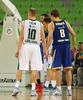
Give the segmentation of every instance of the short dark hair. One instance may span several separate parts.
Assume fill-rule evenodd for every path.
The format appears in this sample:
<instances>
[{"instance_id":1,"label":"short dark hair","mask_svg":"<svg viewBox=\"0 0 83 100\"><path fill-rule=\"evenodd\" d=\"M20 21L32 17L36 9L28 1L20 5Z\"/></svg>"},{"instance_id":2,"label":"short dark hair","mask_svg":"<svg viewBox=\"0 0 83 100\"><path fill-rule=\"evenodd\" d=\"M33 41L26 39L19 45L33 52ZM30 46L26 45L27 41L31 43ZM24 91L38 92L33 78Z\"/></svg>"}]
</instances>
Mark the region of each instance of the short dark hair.
<instances>
[{"instance_id":1,"label":"short dark hair","mask_svg":"<svg viewBox=\"0 0 83 100\"><path fill-rule=\"evenodd\" d=\"M41 14L41 16L48 17L49 17L48 14Z\"/></svg>"},{"instance_id":2,"label":"short dark hair","mask_svg":"<svg viewBox=\"0 0 83 100\"><path fill-rule=\"evenodd\" d=\"M53 15L55 17L59 17L60 14L58 10L56 9L51 10L51 14L50 12L51 16Z\"/></svg>"},{"instance_id":3,"label":"short dark hair","mask_svg":"<svg viewBox=\"0 0 83 100\"><path fill-rule=\"evenodd\" d=\"M79 42L79 44L83 44L83 42Z\"/></svg>"},{"instance_id":4,"label":"short dark hair","mask_svg":"<svg viewBox=\"0 0 83 100\"><path fill-rule=\"evenodd\" d=\"M43 22L50 23L51 21L52 20L48 17L46 17L43 21Z\"/></svg>"}]
</instances>

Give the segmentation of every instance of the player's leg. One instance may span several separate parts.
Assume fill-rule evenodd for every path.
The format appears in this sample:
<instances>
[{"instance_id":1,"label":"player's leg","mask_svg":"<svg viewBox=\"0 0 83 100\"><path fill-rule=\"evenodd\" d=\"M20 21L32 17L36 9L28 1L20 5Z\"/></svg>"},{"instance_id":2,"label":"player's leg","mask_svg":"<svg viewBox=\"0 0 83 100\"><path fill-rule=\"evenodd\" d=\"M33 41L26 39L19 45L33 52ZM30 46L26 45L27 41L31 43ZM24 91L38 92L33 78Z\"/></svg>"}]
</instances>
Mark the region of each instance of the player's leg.
<instances>
[{"instance_id":1,"label":"player's leg","mask_svg":"<svg viewBox=\"0 0 83 100\"><path fill-rule=\"evenodd\" d=\"M55 92L54 91L53 95L62 95L61 82L61 69L62 55L62 46L61 48L56 46L56 48L54 45L53 50L53 68L55 71L55 75L57 75L56 80L57 88Z\"/></svg>"},{"instance_id":2,"label":"player's leg","mask_svg":"<svg viewBox=\"0 0 83 100\"><path fill-rule=\"evenodd\" d=\"M28 85L27 83L26 87L31 87L31 65L29 63L29 70L27 76L28 77L29 75L29 83L27 79L27 81Z\"/></svg>"},{"instance_id":3,"label":"player's leg","mask_svg":"<svg viewBox=\"0 0 83 100\"><path fill-rule=\"evenodd\" d=\"M55 91L56 89L56 76L55 78L56 74L55 76L55 70L52 69L52 62L53 64L52 60L53 62L52 55L52 45L51 43L49 50L49 54L50 56L48 58L48 66L47 66L51 71L51 75L50 73L49 75L50 71L47 75L50 79L51 80L51 84L50 91ZM50 78L50 77L51 77L52 78Z\"/></svg>"},{"instance_id":4,"label":"player's leg","mask_svg":"<svg viewBox=\"0 0 83 100\"><path fill-rule=\"evenodd\" d=\"M42 91L50 91L49 87L50 79L51 81L52 70L51 69L47 69L47 73L46 80L44 87L44 90Z\"/></svg>"},{"instance_id":5,"label":"player's leg","mask_svg":"<svg viewBox=\"0 0 83 100\"><path fill-rule=\"evenodd\" d=\"M43 89L44 89L40 79L41 79L41 72L39 70L37 73L37 81L36 92L43 91ZM44 64L44 60L43 53L43 47L41 42L40 45L40 49L42 61L42 64Z\"/></svg>"},{"instance_id":6,"label":"player's leg","mask_svg":"<svg viewBox=\"0 0 83 100\"><path fill-rule=\"evenodd\" d=\"M67 83L68 86L72 86L71 85L72 80L71 69L65 69L66 73L66 77Z\"/></svg>"},{"instance_id":7,"label":"player's leg","mask_svg":"<svg viewBox=\"0 0 83 100\"><path fill-rule=\"evenodd\" d=\"M68 85L67 91L67 95L72 95L72 91L71 86L72 79L71 70L72 66L71 55L70 46L68 45L66 45L64 49L64 50L63 54L64 52L63 59L65 60L62 61L64 69L65 69L66 73L67 87Z\"/></svg>"},{"instance_id":8,"label":"player's leg","mask_svg":"<svg viewBox=\"0 0 83 100\"><path fill-rule=\"evenodd\" d=\"M22 76L22 70L17 70L16 77L16 81L20 81Z\"/></svg>"},{"instance_id":9,"label":"player's leg","mask_svg":"<svg viewBox=\"0 0 83 100\"><path fill-rule=\"evenodd\" d=\"M72 80L71 69L65 69L66 73L66 77L68 89L66 90L68 91L67 95L72 95L71 86Z\"/></svg>"},{"instance_id":10,"label":"player's leg","mask_svg":"<svg viewBox=\"0 0 83 100\"><path fill-rule=\"evenodd\" d=\"M35 89L37 77L37 71L42 70L42 62L41 58L40 49L39 45L34 45L33 47L32 45L32 50L31 63L32 77L31 81L32 79L32 85L31 96L35 95L36 96L37 96L36 89ZM35 75L35 79L34 77ZM33 51L33 49L34 49L34 50ZM34 60L34 58L35 58L35 59Z\"/></svg>"},{"instance_id":11,"label":"player's leg","mask_svg":"<svg viewBox=\"0 0 83 100\"><path fill-rule=\"evenodd\" d=\"M47 73L46 82L44 88L43 92L44 91L55 91L56 89L56 74L54 69L47 69ZM51 86L49 90L49 85L51 79Z\"/></svg>"},{"instance_id":12,"label":"player's leg","mask_svg":"<svg viewBox=\"0 0 83 100\"><path fill-rule=\"evenodd\" d=\"M53 95L62 95L61 84L61 69L55 69L55 72L57 76L56 79L57 88L55 92L54 91Z\"/></svg>"},{"instance_id":13,"label":"player's leg","mask_svg":"<svg viewBox=\"0 0 83 100\"><path fill-rule=\"evenodd\" d=\"M52 70L51 81L51 86L50 90L53 91L57 90L56 89L56 76L55 69L50 69Z\"/></svg>"},{"instance_id":14,"label":"player's leg","mask_svg":"<svg viewBox=\"0 0 83 100\"><path fill-rule=\"evenodd\" d=\"M35 89L36 89L36 92L40 92L44 89L43 88L39 75L39 71L36 71L36 74L37 78L36 76L37 85ZM34 78L33 75L32 77ZM36 83L36 82L35 81L35 83Z\"/></svg>"},{"instance_id":15,"label":"player's leg","mask_svg":"<svg viewBox=\"0 0 83 100\"><path fill-rule=\"evenodd\" d=\"M43 91L44 88L43 88L40 77L41 77L41 72L39 71L37 71L37 81L36 92L40 92Z\"/></svg>"},{"instance_id":16,"label":"player's leg","mask_svg":"<svg viewBox=\"0 0 83 100\"><path fill-rule=\"evenodd\" d=\"M60 74L61 70L62 69L57 69L55 70L56 76L57 74L56 81L57 87L60 87L61 90L61 72Z\"/></svg>"},{"instance_id":17,"label":"player's leg","mask_svg":"<svg viewBox=\"0 0 83 100\"><path fill-rule=\"evenodd\" d=\"M32 72L31 79L32 83L36 83L37 77L37 71L36 70L32 70ZM35 89L35 88L34 87L34 89Z\"/></svg>"},{"instance_id":18,"label":"player's leg","mask_svg":"<svg viewBox=\"0 0 83 100\"><path fill-rule=\"evenodd\" d=\"M35 85L37 78L37 71L36 70L32 70L31 78L32 86L32 90L35 90L35 87L36 83Z\"/></svg>"},{"instance_id":19,"label":"player's leg","mask_svg":"<svg viewBox=\"0 0 83 100\"><path fill-rule=\"evenodd\" d=\"M52 72L51 68L52 64L52 56L50 54L52 50L52 45L50 45L49 50L49 55L46 59L46 67L47 71L46 80L44 87L44 91L49 91L50 90L49 87L50 81L52 76Z\"/></svg>"},{"instance_id":20,"label":"player's leg","mask_svg":"<svg viewBox=\"0 0 83 100\"><path fill-rule=\"evenodd\" d=\"M16 82L15 87L19 87L19 84L21 80L22 74L22 70L17 70L16 77Z\"/></svg>"},{"instance_id":21,"label":"player's leg","mask_svg":"<svg viewBox=\"0 0 83 100\"><path fill-rule=\"evenodd\" d=\"M18 66L16 74L16 81L14 90L12 94L12 96L16 96L19 92L19 85L21 80L22 74L22 70L19 70L19 59L18 62Z\"/></svg>"},{"instance_id":22,"label":"player's leg","mask_svg":"<svg viewBox=\"0 0 83 100\"><path fill-rule=\"evenodd\" d=\"M30 49L27 49L26 45L22 45L22 47L20 51L18 63L18 67L17 70L18 68L16 75L16 81L15 88L12 94L13 96L17 95L17 94L19 91L18 86L19 88L19 84L22 76L22 70L29 70L29 51L28 50ZM26 55L27 55L27 56L26 57ZM17 92L16 93L16 91L17 91Z\"/></svg>"},{"instance_id":23,"label":"player's leg","mask_svg":"<svg viewBox=\"0 0 83 100\"><path fill-rule=\"evenodd\" d=\"M50 80L52 76L52 72L51 68L52 64L52 57L50 56L48 57L47 66L47 72L46 81L50 81Z\"/></svg>"},{"instance_id":24,"label":"player's leg","mask_svg":"<svg viewBox=\"0 0 83 100\"><path fill-rule=\"evenodd\" d=\"M12 96L16 96L19 92L19 85L21 80L22 74L22 70L17 70L16 77L16 81L14 90L12 94Z\"/></svg>"},{"instance_id":25,"label":"player's leg","mask_svg":"<svg viewBox=\"0 0 83 100\"><path fill-rule=\"evenodd\" d=\"M46 81L50 82L52 75L52 70L47 68L47 72ZM45 84L48 86L50 84Z\"/></svg>"},{"instance_id":26,"label":"player's leg","mask_svg":"<svg viewBox=\"0 0 83 100\"><path fill-rule=\"evenodd\" d=\"M37 70L32 70L31 80L32 84L31 92L31 96L37 96L37 94L35 90L36 86L37 74Z\"/></svg>"},{"instance_id":27,"label":"player's leg","mask_svg":"<svg viewBox=\"0 0 83 100\"><path fill-rule=\"evenodd\" d=\"M49 88L49 84L51 79L52 73L51 67L52 63L52 58L53 57L49 56L46 61L47 61L46 64L47 62L46 67L47 65L47 70L46 81L44 86L44 90L42 91L49 91L50 89Z\"/></svg>"}]
</instances>

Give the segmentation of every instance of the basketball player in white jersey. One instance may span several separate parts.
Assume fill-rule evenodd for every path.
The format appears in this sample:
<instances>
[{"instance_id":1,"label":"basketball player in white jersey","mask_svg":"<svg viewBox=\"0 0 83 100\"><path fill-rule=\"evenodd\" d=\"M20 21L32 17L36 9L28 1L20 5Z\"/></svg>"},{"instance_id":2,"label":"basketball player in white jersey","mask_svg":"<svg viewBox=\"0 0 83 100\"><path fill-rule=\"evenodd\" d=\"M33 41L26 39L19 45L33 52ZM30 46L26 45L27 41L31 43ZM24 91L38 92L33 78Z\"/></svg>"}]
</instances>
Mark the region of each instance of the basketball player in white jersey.
<instances>
[{"instance_id":1,"label":"basketball player in white jersey","mask_svg":"<svg viewBox=\"0 0 83 100\"><path fill-rule=\"evenodd\" d=\"M20 81L22 76L23 75L21 75L23 70L29 70L29 61L31 62L31 66L32 74L31 78L32 82L31 96L35 95L36 96L37 94L35 90L35 85L37 78L37 71L42 70L42 63L40 51L40 46L39 48L40 42L40 36L41 36L43 47L45 54L46 55L48 55L48 51L46 47L46 41L44 36L44 32L43 29L44 31L42 24L38 21L34 20L36 19L37 12L35 8L31 8L28 12L28 17L29 19L24 21L21 26L21 33L18 44L17 50L15 55L17 59L19 56L19 63L18 70L22 70L17 74L16 75L16 81L15 88L12 94L13 96L17 95L18 91L19 93L19 88L18 88L19 86L18 81Z\"/></svg>"}]
</instances>

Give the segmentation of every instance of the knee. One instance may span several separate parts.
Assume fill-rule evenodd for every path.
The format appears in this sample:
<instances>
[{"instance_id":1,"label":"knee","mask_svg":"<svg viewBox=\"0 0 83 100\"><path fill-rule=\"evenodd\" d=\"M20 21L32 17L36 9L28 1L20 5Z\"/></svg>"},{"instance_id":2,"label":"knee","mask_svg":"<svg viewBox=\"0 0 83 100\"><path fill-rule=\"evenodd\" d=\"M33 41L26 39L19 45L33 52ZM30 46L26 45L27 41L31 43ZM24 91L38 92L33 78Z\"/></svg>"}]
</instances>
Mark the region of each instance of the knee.
<instances>
[{"instance_id":1,"label":"knee","mask_svg":"<svg viewBox=\"0 0 83 100\"><path fill-rule=\"evenodd\" d=\"M52 69L52 73L55 73L55 69Z\"/></svg>"},{"instance_id":2,"label":"knee","mask_svg":"<svg viewBox=\"0 0 83 100\"><path fill-rule=\"evenodd\" d=\"M61 71L61 69L55 69L55 71Z\"/></svg>"},{"instance_id":3,"label":"knee","mask_svg":"<svg viewBox=\"0 0 83 100\"><path fill-rule=\"evenodd\" d=\"M39 74L38 73L37 71L32 71L32 76L35 77Z\"/></svg>"},{"instance_id":4,"label":"knee","mask_svg":"<svg viewBox=\"0 0 83 100\"><path fill-rule=\"evenodd\" d=\"M65 72L71 72L71 69L65 69Z\"/></svg>"}]
</instances>

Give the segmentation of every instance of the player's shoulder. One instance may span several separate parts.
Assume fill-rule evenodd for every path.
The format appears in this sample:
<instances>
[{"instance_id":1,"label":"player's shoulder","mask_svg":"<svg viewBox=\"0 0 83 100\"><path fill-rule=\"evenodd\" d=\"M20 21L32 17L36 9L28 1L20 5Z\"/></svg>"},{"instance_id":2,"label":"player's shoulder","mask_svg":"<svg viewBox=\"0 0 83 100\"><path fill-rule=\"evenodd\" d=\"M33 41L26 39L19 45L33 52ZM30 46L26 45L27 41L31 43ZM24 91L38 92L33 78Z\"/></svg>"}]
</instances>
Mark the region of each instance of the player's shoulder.
<instances>
[{"instance_id":1,"label":"player's shoulder","mask_svg":"<svg viewBox=\"0 0 83 100\"><path fill-rule=\"evenodd\" d=\"M40 21L36 20L36 23L38 23L38 25L43 26L43 25Z\"/></svg>"},{"instance_id":2,"label":"player's shoulder","mask_svg":"<svg viewBox=\"0 0 83 100\"><path fill-rule=\"evenodd\" d=\"M38 23L41 24L41 22L37 20L34 20Z\"/></svg>"},{"instance_id":3,"label":"player's shoulder","mask_svg":"<svg viewBox=\"0 0 83 100\"><path fill-rule=\"evenodd\" d=\"M70 26L70 25L68 21L64 20L69 30Z\"/></svg>"},{"instance_id":4,"label":"player's shoulder","mask_svg":"<svg viewBox=\"0 0 83 100\"><path fill-rule=\"evenodd\" d=\"M23 20L25 21L29 21L29 19L25 19L27 20Z\"/></svg>"},{"instance_id":5,"label":"player's shoulder","mask_svg":"<svg viewBox=\"0 0 83 100\"><path fill-rule=\"evenodd\" d=\"M67 25L70 25L68 21L64 20Z\"/></svg>"},{"instance_id":6,"label":"player's shoulder","mask_svg":"<svg viewBox=\"0 0 83 100\"><path fill-rule=\"evenodd\" d=\"M26 20L24 20L23 23L28 22L30 20L28 19Z\"/></svg>"}]
</instances>

